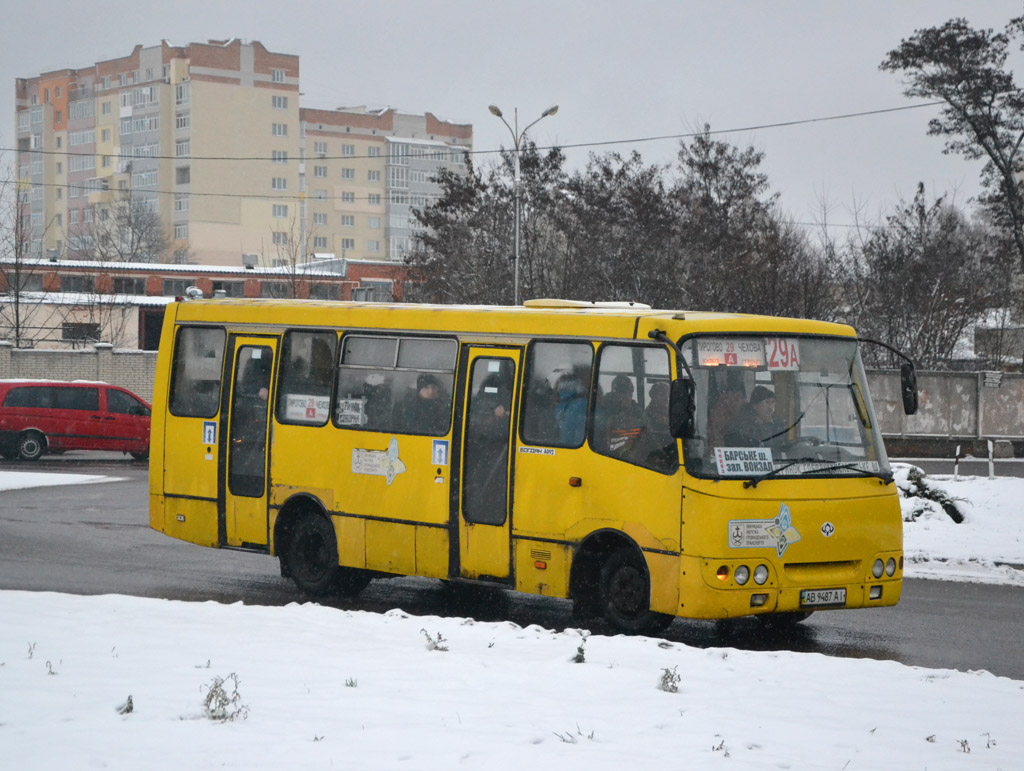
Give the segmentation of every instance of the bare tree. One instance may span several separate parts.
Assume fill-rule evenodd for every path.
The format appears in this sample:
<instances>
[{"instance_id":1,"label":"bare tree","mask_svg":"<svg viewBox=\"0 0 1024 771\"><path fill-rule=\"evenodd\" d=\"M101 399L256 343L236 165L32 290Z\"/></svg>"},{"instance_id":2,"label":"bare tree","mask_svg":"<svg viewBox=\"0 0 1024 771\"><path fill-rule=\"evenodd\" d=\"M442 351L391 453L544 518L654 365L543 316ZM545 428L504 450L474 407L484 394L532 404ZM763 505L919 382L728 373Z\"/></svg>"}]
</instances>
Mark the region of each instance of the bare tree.
<instances>
[{"instance_id":1,"label":"bare tree","mask_svg":"<svg viewBox=\"0 0 1024 771\"><path fill-rule=\"evenodd\" d=\"M26 200L27 189L23 190L12 167L8 165L0 182L0 335L14 343L16 347L32 347L36 340L33 321L38 322L36 310L42 299L42 274L38 257L31 254L32 228Z\"/></svg>"},{"instance_id":2,"label":"bare tree","mask_svg":"<svg viewBox=\"0 0 1024 771\"><path fill-rule=\"evenodd\" d=\"M81 225L71 232L68 256L72 258L97 260L102 262L119 263L127 262L150 263L161 261L169 250L170 242L159 216L149 201L132 195L131 191L115 191L115 198L111 204L97 208L93 222Z\"/></svg>"}]
</instances>

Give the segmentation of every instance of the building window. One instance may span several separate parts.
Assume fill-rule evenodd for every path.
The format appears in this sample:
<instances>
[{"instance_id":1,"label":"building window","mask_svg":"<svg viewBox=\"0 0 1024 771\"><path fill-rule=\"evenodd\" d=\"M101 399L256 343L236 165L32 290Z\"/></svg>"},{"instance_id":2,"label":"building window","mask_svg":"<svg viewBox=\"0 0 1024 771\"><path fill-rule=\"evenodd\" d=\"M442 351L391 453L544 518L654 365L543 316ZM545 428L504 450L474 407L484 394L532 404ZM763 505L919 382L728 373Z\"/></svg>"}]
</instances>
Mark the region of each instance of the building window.
<instances>
[{"instance_id":1,"label":"building window","mask_svg":"<svg viewBox=\"0 0 1024 771\"><path fill-rule=\"evenodd\" d=\"M355 199L354 192L342 192L341 197L342 203L354 203Z\"/></svg>"},{"instance_id":2,"label":"building window","mask_svg":"<svg viewBox=\"0 0 1024 771\"><path fill-rule=\"evenodd\" d=\"M381 182L381 170L368 170L368 181L375 182Z\"/></svg>"},{"instance_id":3,"label":"building window","mask_svg":"<svg viewBox=\"0 0 1024 771\"><path fill-rule=\"evenodd\" d=\"M77 322L64 322L62 325L62 340L69 342L99 342L100 338L100 325L96 323Z\"/></svg>"},{"instance_id":4,"label":"building window","mask_svg":"<svg viewBox=\"0 0 1024 771\"><path fill-rule=\"evenodd\" d=\"M287 190L287 179L280 177L273 177L272 180L272 190Z\"/></svg>"},{"instance_id":5,"label":"building window","mask_svg":"<svg viewBox=\"0 0 1024 771\"><path fill-rule=\"evenodd\" d=\"M381 205L381 195L379 194L372 193L368 195L368 202L370 205L374 205L378 206Z\"/></svg>"},{"instance_id":6,"label":"building window","mask_svg":"<svg viewBox=\"0 0 1024 771\"><path fill-rule=\"evenodd\" d=\"M226 297L244 297L244 282L238 281L212 281L212 288L214 292L222 291Z\"/></svg>"},{"instance_id":7,"label":"building window","mask_svg":"<svg viewBox=\"0 0 1024 771\"><path fill-rule=\"evenodd\" d=\"M327 201L327 191L323 189L316 189L314 192L314 199L318 201Z\"/></svg>"},{"instance_id":8,"label":"building window","mask_svg":"<svg viewBox=\"0 0 1024 771\"><path fill-rule=\"evenodd\" d=\"M101 103L101 115L110 115L112 112L112 102L108 100Z\"/></svg>"},{"instance_id":9,"label":"building window","mask_svg":"<svg viewBox=\"0 0 1024 771\"><path fill-rule=\"evenodd\" d=\"M342 144L342 156L355 156L355 149L354 145L350 144Z\"/></svg>"},{"instance_id":10,"label":"building window","mask_svg":"<svg viewBox=\"0 0 1024 771\"><path fill-rule=\"evenodd\" d=\"M313 217L313 221L314 225L327 225L327 213L314 213Z\"/></svg>"},{"instance_id":11,"label":"building window","mask_svg":"<svg viewBox=\"0 0 1024 771\"><path fill-rule=\"evenodd\" d=\"M368 157L381 157L382 153L381 152L381 147L372 146L368 148Z\"/></svg>"},{"instance_id":12,"label":"building window","mask_svg":"<svg viewBox=\"0 0 1024 771\"><path fill-rule=\"evenodd\" d=\"M378 252L381 250L380 241L378 240L367 240L367 250L370 252Z\"/></svg>"},{"instance_id":13,"label":"building window","mask_svg":"<svg viewBox=\"0 0 1024 771\"><path fill-rule=\"evenodd\" d=\"M190 83L186 82L175 84L175 101L178 105L190 103Z\"/></svg>"},{"instance_id":14,"label":"building window","mask_svg":"<svg viewBox=\"0 0 1024 771\"><path fill-rule=\"evenodd\" d=\"M314 248L321 249L326 249L328 245L328 238L325 236L314 236Z\"/></svg>"},{"instance_id":15,"label":"building window","mask_svg":"<svg viewBox=\"0 0 1024 771\"><path fill-rule=\"evenodd\" d=\"M322 283L315 283L310 286L309 295L310 299L323 300L338 300L340 295L338 284Z\"/></svg>"},{"instance_id":16,"label":"building window","mask_svg":"<svg viewBox=\"0 0 1024 771\"><path fill-rule=\"evenodd\" d=\"M190 154L190 140L180 140L175 142L175 153L176 157L188 157Z\"/></svg>"},{"instance_id":17,"label":"building window","mask_svg":"<svg viewBox=\"0 0 1024 771\"><path fill-rule=\"evenodd\" d=\"M277 282L263 281L260 286L261 298L286 298L293 296L291 285L286 282Z\"/></svg>"},{"instance_id":18,"label":"building window","mask_svg":"<svg viewBox=\"0 0 1024 771\"><path fill-rule=\"evenodd\" d=\"M287 137L287 124L281 123L272 123L272 135L276 137Z\"/></svg>"},{"instance_id":19,"label":"building window","mask_svg":"<svg viewBox=\"0 0 1024 771\"><path fill-rule=\"evenodd\" d=\"M287 232L283 232L275 231L272 235L273 244L281 246L287 245L289 243L288 234Z\"/></svg>"},{"instance_id":20,"label":"building window","mask_svg":"<svg viewBox=\"0 0 1024 771\"><path fill-rule=\"evenodd\" d=\"M109 143L111 140L111 131L108 127L101 130L101 138L104 143Z\"/></svg>"},{"instance_id":21,"label":"building window","mask_svg":"<svg viewBox=\"0 0 1024 771\"><path fill-rule=\"evenodd\" d=\"M190 127L190 113L178 113L175 117L175 129L186 129Z\"/></svg>"},{"instance_id":22,"label":"building window","mask_svg":"<svg viewBox=\"0 0 1024 771\"><path fill-rule=\"evenodd\" d=\"M288 157L287 151L281 150L272 150L272 154L271 158L272 162L282 164L287 163Z\"/></svg>"},{"instance_id":23,"label":"building window","mask_svg":"<svg viewBox=\"0 0 1024 771\"><path fill-rule=\"evenodd\" d=\"M341 241L341 246L343 250L354 250L355 246L355 240L350 238L342 238Z\"/></svg>"},{"instance_id":24,"label":"building window","mask_svg":"<svg viewBox=\"0 0 1024 771\"><path fill-rule=\"evenodd\" d=\"M288 109L288 97L276 95L272 95L272 107L275 109Z\"/></svg>"},{"instance_id":25,"label":"building window","mask_svg":"<svg viewBox=\"0 0 1024 771\"><path fill-rule=\"evenodd\" d=\"M368 227L371 229L379 229L381 226L381 217L368 217Z\"/></svg>"},{"instance_id":26,"label":"building window","mask_svg":"<svg viewBox=\"0 0 1024 771\"><path fill-rule=\"evenodd\" d=\"M115 294L130 295L146 295L146 279L141 277L113 277L113 289Z\"/></svg>"},{"instance_id":27,"label":"building window","mask_svg":"<svg viewBox=\"0 0 1024 771\"><path fill-rule=\"evenodd\" d=\"M285 69L271 69L271 76L272 82L277 83L285 83Z\"/></svg>"},{"instance_id":28,"label":"building window","mask_svg":"<svg viewBox=\"0 0 1024 771\"><path fill-rule=\"evenodd\" d=\"M182 223L180 224L174 224L174 238L177 240L184 240L188 238L188 223Z\"/></svg>"},{"instance_id":29,"label":"building window","mask_svg":"<svg viewBox=\"0 0 1024 771\"><path fill-rule=\"evenodd\" d=\"M272 213L273 217L278 218L287 218L288 214L288 206L280 204L274 204L272 207Z\"/></svg>"},{"instance_id":30,"label":"building window","mask_svg":"<svg viewBox=\"0 0 1024 771\"><path fill-rule=\"evenodd\" d=\"M91 276L62 275L61 278L61 291L66 292L89 293L95 292L95 278Z\"/></svg>"},{"instance_id":31,"label":"building window","mask_svg":"<svg viewBox=\"0 0 1024 771\"><path fill-rule=\"evenodd\" d=\"M343 180L355 180L355 168L343 168L341 176Z\"/></svg>"},{"instance_id":32,"label":"building window","mask_svg":"<svg viewBox=\"0 0 1024 771\"><path fill-rule=\"evenodd\" d=\"M322 178L326 178L328 176L327 171L327 166L317 165L314 168L314 177Z\"/></svg>"},{"instance_id":33,"label":"building window","mask_svg":"<svg viewBox=\"0 0 1024 771\"><path fill-rule=\"evenodd\" d=\"M175 194L174 205L174 210L177 212L185 212L189 211L189 198L188 194Z\"/></svg>"},{"instance_id":34,"label":"building window","mask_svg":"<svg viewBox=\"0 0 1024 771\"><path fill-rule=\"evenodd\" d=\"M318 157L324 158L327 154L327 141L316 141L314 144L314 151Z\"/></svg>"},{"instance_id":35,"label":"building window","mask_svg":"<svg viewBox=\"0 0 1024 771\"><path fill-rule=\"evenodd\" d=\"M341 225L344 227L354 227L355 221L354 215L346 215L342 214L341 217Z\"/></svg>"},{"instance_id":36,"label":"building window","mask_svg":"<svg viewBox=\"0 0 1024 771\"><path fill-rule=\"evenodd\" d=\"M175 180L177 184L190 184L190 166L186 166L184 167L177 167Z\"/></svg>"}]
</instances>

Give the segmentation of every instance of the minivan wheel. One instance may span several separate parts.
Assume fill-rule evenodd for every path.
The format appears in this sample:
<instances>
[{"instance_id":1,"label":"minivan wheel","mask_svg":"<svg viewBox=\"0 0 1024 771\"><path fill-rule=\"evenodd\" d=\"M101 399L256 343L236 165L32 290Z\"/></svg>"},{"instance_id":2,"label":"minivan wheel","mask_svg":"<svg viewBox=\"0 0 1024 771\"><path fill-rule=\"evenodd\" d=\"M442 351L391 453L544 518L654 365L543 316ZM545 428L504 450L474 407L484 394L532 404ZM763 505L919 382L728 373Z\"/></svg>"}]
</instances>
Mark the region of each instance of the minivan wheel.
<instances>
[{"instance_id":1,"label":"minivan wheel","mask_svg":"<svg viewBox=\"0 0 1024 771\"><path fill-rule=\"evenodd\" d=\"M41 433L34 431L28 431L19 438L17 445L18 456L23 460L30 461L34 461L39 459L45 451L46 447L46 442L45 438Z\"/></svg>"},{"instance_id":2,"label":"minivan wheel","mask_svg":"<svg viewBox=\"0 0 1024 771\"><path fill-rule=\"evenodd\" d=\"M136 460L143 461L147 460L149 456L149 451L148 447L145 451L139 452L130 452L131 457Z\"/></svg>"}]
</instances>

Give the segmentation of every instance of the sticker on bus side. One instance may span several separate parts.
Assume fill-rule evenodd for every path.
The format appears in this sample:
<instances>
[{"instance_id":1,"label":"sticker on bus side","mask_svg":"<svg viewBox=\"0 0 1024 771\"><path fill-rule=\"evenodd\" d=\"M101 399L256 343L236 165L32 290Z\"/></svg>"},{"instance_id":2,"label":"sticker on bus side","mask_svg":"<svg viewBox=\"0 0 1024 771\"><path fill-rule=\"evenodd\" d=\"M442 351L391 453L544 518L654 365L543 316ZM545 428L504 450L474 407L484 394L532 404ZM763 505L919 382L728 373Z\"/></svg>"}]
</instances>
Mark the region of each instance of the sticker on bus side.
<instances>
[{"instance_id":1,"label":"sticker on bus side","mask_svg":"<svg viewBox=\"0 0 1024 771\"><path fill-rule=\"evenodd\" d=\"M538 455L555 456L557 451L553 448L545 448L529 446L520 446L517 451L521 454L527 454Z\"/></svg>"},{"instance_id":2,"label":"sticker on bus side","mask_svg":"<svg viewBox=\"0 0 1024 771\"><path fill-rule=\"evenodd\" d=\"M766 520L730 520L728 524L728 539L730 548L737 549L766 548L774 548L780 559L791 544L801 541L801 535L792 524L792 517L787 504L782 503L778 514L775 518Z\"/></svg>"},{"instance_id":3,"label":"sticker on bus side","mask_svg":"<svg viewBox=\"0 0 1024 771\"><path fill-rule=\"evenodd\" d=\"M357 474L386 477L387 485L391 485L397 475L402 473L407 469L404 463L399 457L399 449L397 439L392 437L387 450L370 450L354 448L352 452L351 472Z\"/></svg>"}]
</instances>

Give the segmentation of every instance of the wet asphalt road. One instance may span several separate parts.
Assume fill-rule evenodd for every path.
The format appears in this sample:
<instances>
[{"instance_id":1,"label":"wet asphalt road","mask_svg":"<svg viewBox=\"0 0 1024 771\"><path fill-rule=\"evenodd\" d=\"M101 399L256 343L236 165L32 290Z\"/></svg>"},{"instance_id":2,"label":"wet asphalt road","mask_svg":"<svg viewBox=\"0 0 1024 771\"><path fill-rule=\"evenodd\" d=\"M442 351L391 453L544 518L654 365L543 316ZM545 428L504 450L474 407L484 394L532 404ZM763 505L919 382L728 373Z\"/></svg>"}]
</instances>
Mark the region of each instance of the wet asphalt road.
<instances>
[{"instance_id":1,"label":"wet asphalt road","mask_svg":"<svg viewBox=\"0 0 1024 771\"><path fill-rule=\"evenodd\" d=\"M0 462L0 470L101 474L123 480L83 486L40 488L0 492L0 589L98 594L114 593L179 600L276 605L306 601L290 582L280 577L277 560L264 555L209 549L171 539L148 528L146 465L112 455L69 454L60 458L47 458L34 465ZM721 646L752 650L792 650L855 658L890 659L909 665L965 671L982 670L1023 681L1024 588L907 579L899 607L819 613L789 633L772 633L750 619L723 623L677 619L663 637L700 648ZM558 630L574 626L570 603L491 589L468 588L427 579L403 578L374 581L358 599L328 603L339 608L383 612L397 607L415 615L471 616L480 620L509 620L521 625L535 624ZM592 625L594 633L608 631Z\"/></svg>"}]
</instances>

